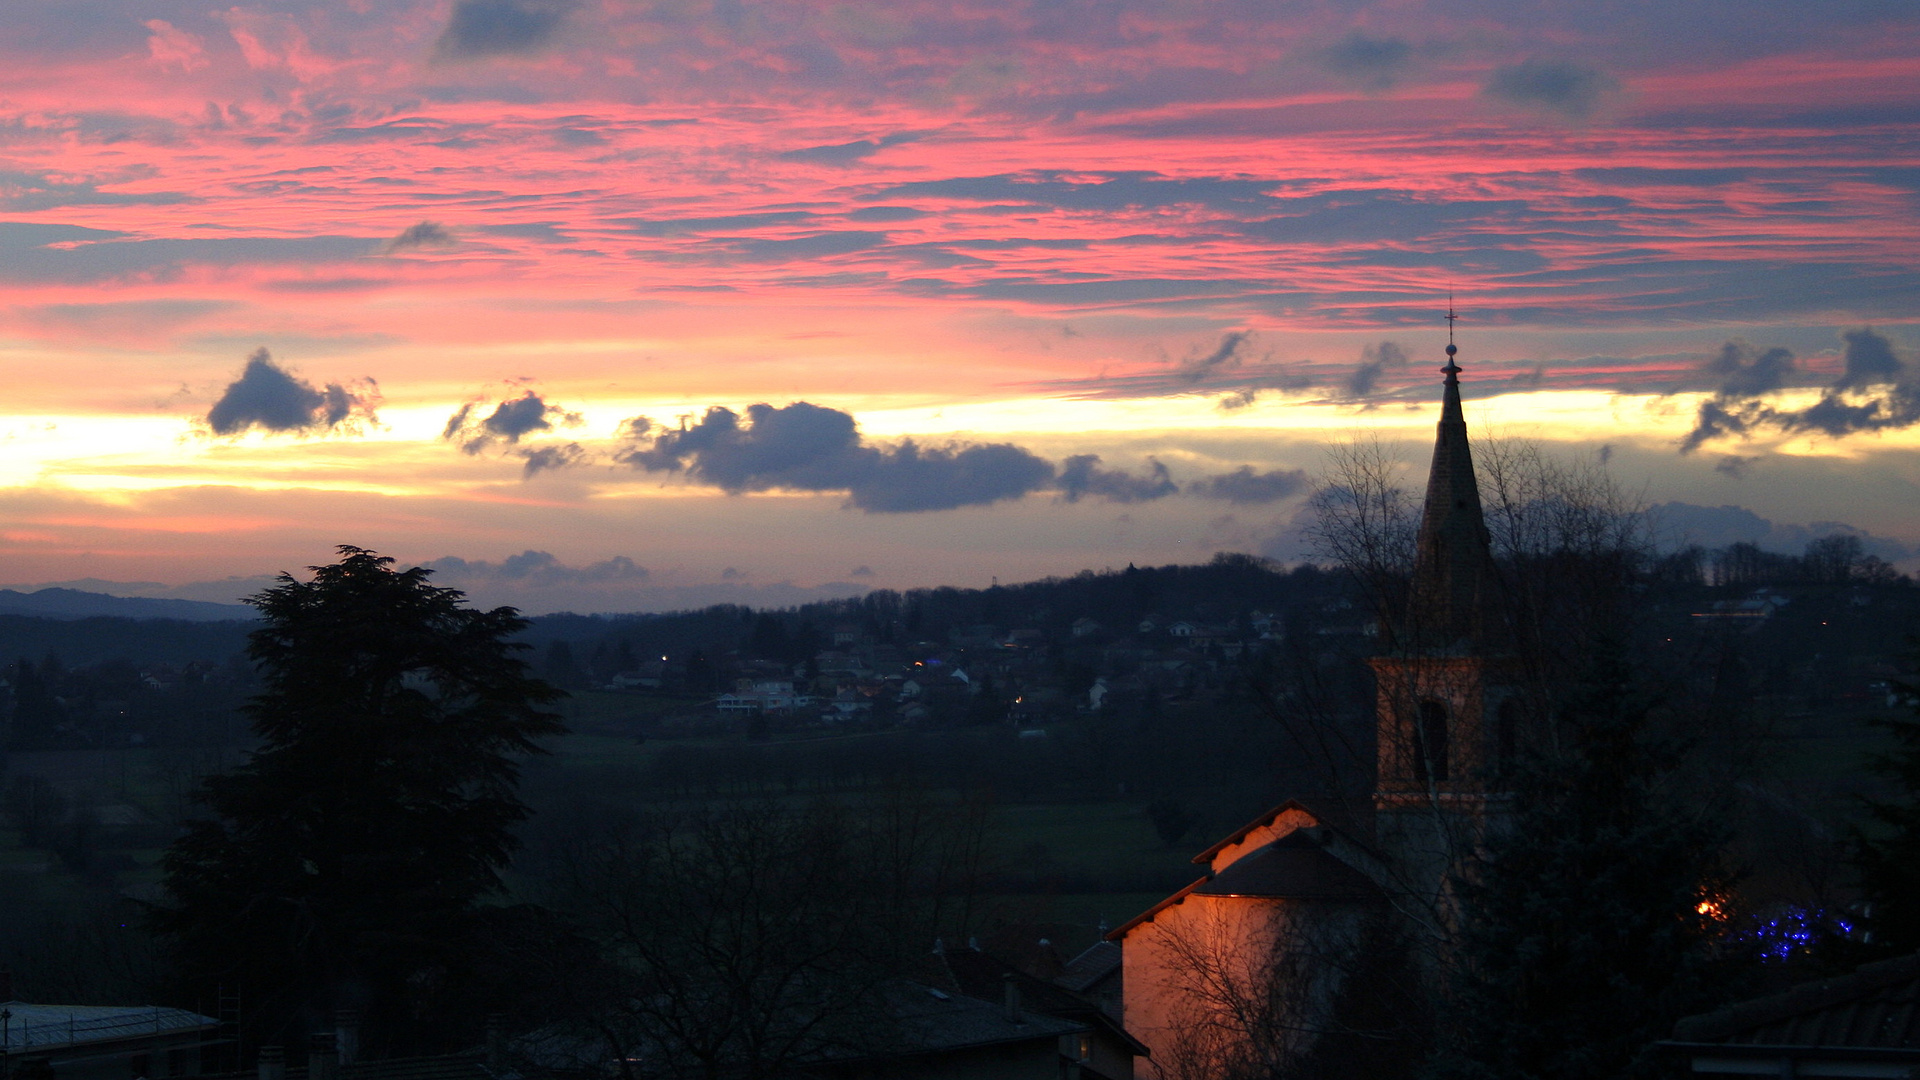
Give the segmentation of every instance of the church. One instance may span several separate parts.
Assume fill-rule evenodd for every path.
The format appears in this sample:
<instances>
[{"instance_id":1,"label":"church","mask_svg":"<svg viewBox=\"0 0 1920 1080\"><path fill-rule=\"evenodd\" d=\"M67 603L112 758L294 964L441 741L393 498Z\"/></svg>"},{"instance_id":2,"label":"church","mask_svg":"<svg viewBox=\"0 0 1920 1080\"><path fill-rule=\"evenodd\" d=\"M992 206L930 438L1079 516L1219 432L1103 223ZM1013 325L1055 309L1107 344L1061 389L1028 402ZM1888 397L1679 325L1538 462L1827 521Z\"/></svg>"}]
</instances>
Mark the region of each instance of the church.
<instances>
[{"instance_id":1,"label":"church","mask_svg":"<svg viewBox=\"0 0 1920 1080\"><path fill-rule=\"evenodd\" d=\"M1377 772L1369 808L1355 815L1290 799L1196 855L1201 877L1108 934L1122 949L1123 1025L1152 1051L1135 1061L1135 1076L1150 1080L1257 1074L1341 1053L1338 1039L1358 1026L1341 1012L1350 1009L1368 965L1382 963L1383 942L1396 941L1416 974L1446 936L1448 874L1488 828L1496 826L1509 801L1500 781L1525 715L1515 663L1504 647L1494 566L1461 404L1457 351L1449 334L1443 400L1403 617L1383 621L1381 654L1368 660L1376 678Z\"/></svg>"}]
</instances>

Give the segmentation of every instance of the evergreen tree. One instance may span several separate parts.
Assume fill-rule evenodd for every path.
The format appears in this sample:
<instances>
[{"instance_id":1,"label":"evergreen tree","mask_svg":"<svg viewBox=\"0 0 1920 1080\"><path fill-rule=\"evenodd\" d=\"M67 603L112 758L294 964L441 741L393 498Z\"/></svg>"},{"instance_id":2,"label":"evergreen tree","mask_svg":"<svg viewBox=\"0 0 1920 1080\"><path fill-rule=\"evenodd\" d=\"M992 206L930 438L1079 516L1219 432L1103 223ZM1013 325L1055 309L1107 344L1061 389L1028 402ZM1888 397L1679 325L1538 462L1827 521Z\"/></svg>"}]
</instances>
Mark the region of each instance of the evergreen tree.
<instances>
[{"instance_id":1,"label":"evergreen tree","mask_svg":"<svg viewBox=\"0 0 1920 1080\"><path fill-rule=\"evenodd\" d=\"M248 600L264 617L249 644L265 688L246 707L261 744L243 767L208 780L200 796L212 817L193 822L162 860L169 902L156 912L157 927L171 938L194 993L239 988L250 1043L283 1042L343 1005L365 1008L371 1035L384 1026L389 1040L429 1046L469 985L482 899L495 892L515 844L510 829L529 813L517 796L517 757L538 751L534 740L562 729L544 708L561 693L528 675L509 638L527 624L513 609L471 610L459 591L430 586L424 568L395 571L390 558L343 546L339 563L315 568L310 582L291 577Z\"/></svg>"},{"instance_id":2,"label":"evergreen tree","mask_svg":"<svg viewBox=\"0 0 1920 1080\"><path fill-rule=\"evenodd\" d=\"M1488 840L1483 857L1454 880L1460 915L1454 981L1438 1030L1443 1034L1431 1076L1483 1080L1583 1080L1638 1075L1650 1067L1644 1048L1668 1034L1675 1019L1713 1006L1710 985L1724 982L1719 910L1729 880L1720 872L1724 830L1671 790L1679 749L1651 732L1651 709L1616 646L1603 647L1556 725L1557 752L1538 750L1515 770L1513 817Z\"/></svg>"},{"instance_id":3,"label":"evergreen tree","mask_svg":"<svg viewBox=\"0 0 1920 1080\"><path fill-rule=\"evenodd\" d=\"M1915 718L1890 717L1875 722L1894 739L1894 750L1874 757L1870 768L1894 783L1899 793L1891 800L1864 799L1868 815L1878 827L1870 831L1855 828L1853 835L1855 858L1861 877L1862 890L1871 905L1868 926L1875 944L1903 953L1920 948L1920 687L1903 683L1896 687L1914 706Z\"/></svg>"}]
</instances>

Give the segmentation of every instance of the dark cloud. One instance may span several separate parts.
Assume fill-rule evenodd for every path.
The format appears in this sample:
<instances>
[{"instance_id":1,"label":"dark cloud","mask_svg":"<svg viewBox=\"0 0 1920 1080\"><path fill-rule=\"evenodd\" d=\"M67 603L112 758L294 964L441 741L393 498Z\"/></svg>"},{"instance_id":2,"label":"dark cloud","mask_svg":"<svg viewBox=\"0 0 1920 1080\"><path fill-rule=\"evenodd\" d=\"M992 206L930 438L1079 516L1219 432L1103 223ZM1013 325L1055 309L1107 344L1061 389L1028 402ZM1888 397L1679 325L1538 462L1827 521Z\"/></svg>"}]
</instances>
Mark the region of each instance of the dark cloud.
<instances>
[{"instance_id":1,"label":"dark cloud","mask_svg":"<svg viewBox=\"0 0 1920 1080\"><path fill-rule=\"evenodd\" d=\"M1100 468L1101 457L1091 454L1068 456L1061 465L1057 482L1067 502L1076 502L1086 496L1097 496L1113 502L1130 503L1156 500L1178 492L1180 487L1171 480L1169 469L1155 458L1148 458L1149 472L1143 477L1123 471Z\"/></svg>"},{"instance_id":2,"label":"dark cloud","mask_svg":"<svg viewBox=\"0 0 1920 1080\"><path fill-rule=\"evenodd\" d=\"M249 358L240 378L228 386L204 420L214 435L236 435L255 427L278 433L322 431L348 426L356 419L372 420L375 396L370 387L352 391L337 382L316 387L274 363L267 349L259 348Z\"/></svg>"},{"instance_id":3,"label":"dark cloud","mask_svg":"<svg viewBox=\"0 0 1920 1080\"><path fill-rule=\"evenodd\" d=\"M1391 37L1378 37L1356 31L1340 41L1318 52L1315 57L1323 68L1365 89L1387 90L1400 81L1413 58L1413 48L1407 41Z\"/></svg>"},{"instance_id":4,"label":"dark cloud","mask_svg":"<svg viewBox=\"0 0 1920 1080\"><path fill-rule=\"evenodd\" d=\"M649 570L625 556L616 556L600 562L578 567L567 566L549 552L530 549L508 557L497 563L446 556L425 564L438 574L448 579L523 582L536 585L637 582L650 578Z\"/></svg>"},{"instance_id":5,"label":"dark cloud","mask_svg":"<svg viewBox=\"0 0 1920 1080\"><path fill-rule=\"evenodd\" d=\"M1795 372L1795 358L1789 350L1777 347L1762 351L1742 341L1729 341L1723 345L1720 352L1707 366L1707 371L1722 378L1717 392L1719 396L1730 398L1752 397L1781 389Z\"/></svg>"},{"instance_id":6,"label":"dark cloud","mask_svg":"<svg viewBox=\"0 0 1920 1080\"><path fill-rule=\"evenodd\" d=\"M486 401L478 400L463 404L449 419L443 429L442 440L456 442L464 453L476 455L499 443L516 446L526 436L554 430L557 425L576 426L583 422L581 415L547 402L534 390L525 390L519 396L498 402L484 417ZM530 477L541 470L573 464L585 458L585 452L575 444L561 447L527 448L515 452L527 461L526 475Z\"/></svg>"},{"instance_id":7,"label":"dark cloud","mask_svg":"<svg viewBox=\"0 0 1920 1080\"><path fill-rule=\"evenodd\" d=\"M446 247L457 244L456 237L439 223L428 220L424 220L404 230L385 244L383 250L388 253L419 248Z\"/></svg>"},{"instance_id":8,"label":"dark cloud","mask_svg":"<svg viewBox=\"0 0 1920 1080\"><path fill-rule=\"evenodd\" d=\"M1200 382L1220 372L1232 370L1242 362L1242 351L1252 337L1252 331L1236 330L1224 334L1219 344L1211 352L1201 355L1192 356L1180 363L1176 376L1182 381L1191 384Z\"/></svg>"},{"instance_id":9,"label":"dark cloud","mask_svg":"<svg viewBox=\"0 0 1920 1080\"><path fill-rule=\"evenodd\" d=\"M573 5L569 0L456 0L451 20L435 46L441 56L458 59L535 53L549 43Z\"/></svg>"},{"instance_id":10,"label":"dark cloud","mask_svg":"<svg viewBox=\"0 0 1920 1080\"><path fill-rule=\"evenodd\" d=\"M566 468L585 462L591 456L579 443L570 442L535 448L524 448L515 452L524 460L523 479L529 479L543 471Z\"/></svg>"},{"instance_id":11,"label":"dark cloud","mask_svg":"<svg viewBox=\"0 0 1920 1080\"><path fill-rule=\"evenodd\" d=\"M1845 365L1842 377L1834 386L1835 390L1859 389L1893 384L1899 381L1904 367L1894 353L1890 341L1869 329L1843 332L1842 338L1846 345L1844 356Z\"/></svg>"},{"instance_id":12,"label":"dark cloud","mask_svg":"<svg viewBox=\"0 0 1920 1080\"><path fill-rule=\"evenodd\" d=\"M875 572L868 566L863 564L849 571L849 577L858 578L872 578L876 576Z\"/></svg>"},{"instance_id":13,"label":"dark cloud","mask_svg":"<svg viewBox=\"0 0 1920 1080\"><path fill-rule=\"evenodd\" d=\"M1024 448L1007 443L959 443L927 448L910 439L890 446L865 442L851 414L801 401L781 408L763 403L747 407L744 417L724 407L713 407L697 422L667 429L642 416L623 423L621 435L627 444L613 459L641 471L676 473L734 494L770 490L846 492L850 505L872 512L918 512L987 504L1052 490L1067 504L1090 498L1128 504L1156 500L1182 493L1246 504L1267 503L1304 491L1307 475L1297 470L1255 471L1250 467L1180 485L1163 462L1149 456L1143 473L1106 468L1097 454L1075 454L1056 465Z\"/></svg>"},{"instance_id":14,"label":"dark cloud","mask_svg":"<svg viewBox=\"0 0 1920 1080\"><path fill-rule=\"evenodd\" d=\"M1361 363L1356 367L1346 381L1344 388L1348 396L1356 399L1370 396L1383 372L1389 368L1401 368L1407 365L1407 355L1396 342L1384 341L1376 345L1367 346L1363 350Z\"/></svg>"},{"instance_id":15,"label":"dark cloud","mask_svg":"<svg viewBox=\"0 0 1920 1080\"><path fill-rule=\"evenodd\" d=\"M1735 479L1744 479L1755 465L1761 460L1759 456L1723 455L1714 466L1714 471Z\"/></svg>"},{"instance_id":16,"label":"dark cloud","mask_svg":"<svg viewBox=\"0 0 1920 1080\"><path fill-rule=\"evenodd\" d=\"M1682 440L1680 451L1687 454L1709 441L1725 437L1749 437L1769 428L1784 433L1813 433L1839 438L1858 433L1904 428L1920 423L1920 381L1897 356L1890 341L1869 328L1842 333L1845 345L1843 371L1814 404L1798 410L1777 408L1768 398L1784 387L1794 368L1793 354L1779 347L1762 352L1743 342L1729 342L1707 368L1724 379L1712 398L1700 405L1694 429Z\"/></svg>"},{"instance_id":17,"label":"dark cloud","mask_svg":"<svg viewBox=\"0 0 1920 1080\"><path fill-rule=\"evenodd\" d=\"M614 459L644 471L678 472L731 493L768 490L845 491L851 504L869 512L911 512L979 505L1017 498L1052 485L1055 475L1053 464L1012 444L956 444L925 449L911 439L886 448L864 442L850 413L801 402L778 408L764 403L748 406L745 425L733 410L714 406L695 425L660 430L641 417L624 426L634 442Z\"/></svg>"},{"instance_id":18,"label":"dark cloud","mask_svg":"<svg viewBox=\"0 0 1920 1080\"><path fill-rule=\"evenodd\" d=\"M1235 504L1261 504L1282 500L1306 491L1310 480L1303 470L1275 470L1257 472L1249 465L1233 471L1191 482L1186 489L1189 493L1210 498L1222 499Z\"/></svg>"},{"instance_id":19,"label":"dark cloud","mask_svg":"<svg viewBox=\"0 0 1920 1080\"><path fill-rule=\"evenodd\" d=\"M1565 60L1530 58L1518 64L1496 68L1482 90L1486 96L1526 108L1554 113L1572 120L1584 120L1618 89L1618 83L1610 76L1596 68Z\"/></svg>"}]
</instances>

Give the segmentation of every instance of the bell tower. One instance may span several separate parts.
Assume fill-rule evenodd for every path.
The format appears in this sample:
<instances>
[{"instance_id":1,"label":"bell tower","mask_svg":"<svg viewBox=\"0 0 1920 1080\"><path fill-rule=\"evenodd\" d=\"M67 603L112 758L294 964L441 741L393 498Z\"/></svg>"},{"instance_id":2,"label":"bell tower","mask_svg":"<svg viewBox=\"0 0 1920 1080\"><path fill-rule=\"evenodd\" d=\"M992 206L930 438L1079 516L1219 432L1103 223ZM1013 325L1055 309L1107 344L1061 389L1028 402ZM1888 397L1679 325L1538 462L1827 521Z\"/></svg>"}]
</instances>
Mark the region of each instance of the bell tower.
<instances>
[{"instance_id":1,"label":"bell tower","mask_svg":"<svg viewBox=\"0 0 1920 1080\"><path fill-rule=\"evenodd\" d=\"M1462 406L1451 305L1443 397L1405 611L1386 636L1390 650L1368 661L1376 676L1377 774L1374 803L1377 843L1393 862L1408 891L1439 899L1447 871L1506 806L1501 779L1518 737L1519 701L1511 691L1513 664L1501 647L1505 637L1499 602L1499 583L1479 494Z\"/></svg>"}]
</instances>

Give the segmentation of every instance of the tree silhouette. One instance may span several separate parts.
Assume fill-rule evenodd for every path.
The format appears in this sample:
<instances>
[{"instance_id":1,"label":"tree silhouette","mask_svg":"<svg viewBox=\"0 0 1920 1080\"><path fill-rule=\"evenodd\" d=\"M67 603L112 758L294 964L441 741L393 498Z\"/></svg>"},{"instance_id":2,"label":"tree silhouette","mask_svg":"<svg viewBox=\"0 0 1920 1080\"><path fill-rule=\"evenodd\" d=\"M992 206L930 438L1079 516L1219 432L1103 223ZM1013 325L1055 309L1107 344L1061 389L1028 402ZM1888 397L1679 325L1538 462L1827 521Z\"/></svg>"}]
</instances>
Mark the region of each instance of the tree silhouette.
<instances>
[{"instance_id":1,"label":"tree silhouette","mask_svg":"<svg viewBox=\"0 0 1920 1080\"><path fill-rule=\"evenodd\" d=\"M1599 1080L1646 1074L1645 1048L1683 1015L1708 1010L1737 978L1736 959L1722 949L1724 910L1732 879L1722 868L1724 830L1711 813L1676 792L1680 747L1656 732L1652 706L1618 647L1603 642L1585 677L1571 692L1550 748L1536 745L1516 768L1512 821L1486 838L1485 858L1467 865L1452 881L1461 903L1453 993L1443 1002L1442 1045L1429 1076L1449 1080Z\"/></svg>"},{"instance_id":2,"label":"tree silhouette","mask_svg":"<svg viewBox=\"0 0 1920 1080\"><path fill-rule=\"evenodd\" d=\"M365 1008L371 1036L381 1025L415 1043L432 1042L439 1018L451 1011L475 952L477 903L496 890L515 844L510 829L529 814L517 793L519 756L540 752L534 740L563 730L543 707L562 694L528 674L509 637L527 625L513 609L471 610L460 591L430 586L426 569L393 570L392 559L344 545L339 563L314 568L310 582L282 574L280 585L247 599L265 619L248 646L265 686L246 708L261 744L243 767L208 780L200 796L212 817L192 822L162 860L169 902L156 912L157 927L171 938L193 990L240 989L250 1041L279 1042L347 1005Z\"/></svg>"},{"instance_id":3,"label":"tree silhouette","mask_svg":"<svg viewBox=\"0 0 1920 1080\"><path fill-rule=\"evenodd\" d=\"M1887 717L1875 723L1892 737L1893 747L1871 760L1870 767L1894 786L1894 798L1863 800L1872 825L1866 829L1854 828L1852 840L1863 892L1870 903L1868 925L1875 944L1902 952L1920 948L1920 678L1910 683L1896 683L1896 689L1915 710L1913 718ZM1920 669L1920 649L1913 656L1914 668Z\"/></svg>"}]
</instances>

